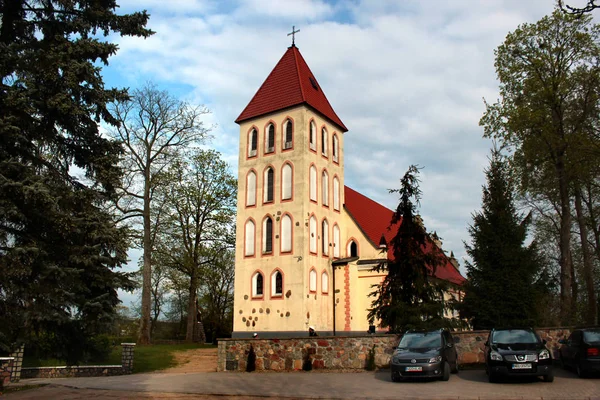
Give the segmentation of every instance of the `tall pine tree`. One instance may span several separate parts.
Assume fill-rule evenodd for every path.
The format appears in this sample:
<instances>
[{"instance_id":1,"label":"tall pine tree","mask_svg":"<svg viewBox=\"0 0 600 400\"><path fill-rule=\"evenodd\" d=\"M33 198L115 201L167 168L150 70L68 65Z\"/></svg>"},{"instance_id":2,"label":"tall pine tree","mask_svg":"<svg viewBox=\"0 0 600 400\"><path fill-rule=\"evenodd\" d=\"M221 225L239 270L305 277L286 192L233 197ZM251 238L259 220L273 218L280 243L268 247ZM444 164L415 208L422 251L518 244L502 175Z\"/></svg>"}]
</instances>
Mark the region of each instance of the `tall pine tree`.
<instances>
[{"instance_id":1,"label":"tall pine tree","mask_svg":"<svg viewBox=\"0 0 600 400\"><path fill-rule=\"evenodd\" d=\"M87 344L85 340L110 322L118 301L116 288L132 285L127 276L114 270L126 261L127 242L126 232L117 228L114 219L104 208L120 178L120 170L116 167L121 150L119 143L106 139L99 133L98 124L102 119L111 125L117 123L107 110L107 104L127 96L125 90L105 89L98 64L105 63L118 50L116 45L102 39L112 33L145 37L153 33L144 28L148 18L145 12L119 16L114 13L118 4L113 0L0 0L0 351L5 352L34 335L48 337L64 359L72 363L80 359ZM74 166L86 176L77 178Z\"/></svg>"},{"instance_id":2,"label":"tall pine tree","mask_svg":"<svg viewBox=\"0 0 600 400\"><path fill-rule=\"evenodd\" d=\"M474 329L487 329L504 326L535 326L538 319L536 304L541 289L538 279L542 271L542 265L534 242L529 245L525 245L528 227L531 221L530 215L523 217L516 210L514 203L514 185L507 162L503 158L499 150L494 148L491 155L489 167L485 171L487 183L483 188L483 197L482 210L473 214L473 223L469 228L471 244L465 246L473 262L467 262L468 279L464 287L465 295L461 308L461 316L471 321Z\"/></svg>"},{"instance_id":3,"label":"tall pine tree","mask_svg":"<svg viewBox=\"0 0 600 400\"><path fill-rule=\"evenodd\" d=\"M400 333L408 329L430 329L442 327L450 322L443 319L444 304L442 298L444 285L433 277L435 270L441 263L444 257L430 239L416 211L421 197L418 175L419 169L412 164L401 180L401 189L390 190L391 193L399 193L400 201L393 215L391 226L399 225L396 235L389 244L393 250L393 258L375 268L376 271L387 272L386 279L369 295L375 297L368 315L369 320L379 319L382 327L388 327L391 332Z\"/></svg>"}]
</instances>

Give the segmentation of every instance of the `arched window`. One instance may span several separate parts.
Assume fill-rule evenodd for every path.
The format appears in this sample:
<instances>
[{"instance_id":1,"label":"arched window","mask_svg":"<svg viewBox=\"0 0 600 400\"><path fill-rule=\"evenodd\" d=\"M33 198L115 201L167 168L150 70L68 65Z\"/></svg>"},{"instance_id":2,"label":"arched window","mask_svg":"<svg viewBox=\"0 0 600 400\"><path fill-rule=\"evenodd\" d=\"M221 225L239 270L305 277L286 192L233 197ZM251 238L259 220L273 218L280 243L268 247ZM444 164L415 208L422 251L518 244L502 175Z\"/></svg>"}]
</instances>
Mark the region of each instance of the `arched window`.
<instances>
[{"instance_id":1,"label":"arched window","mask_svg":"<svg viewBox=\"0 0 600 400\"><path fill-rule=\"evenodd\" d=\"M258 134L257 130L254 128L249 132L248 141L248 157L253 157L257 155L257 148Z\"/></svg>"},{"instance_id":2,"label":"arched window","mask_svg":"<svg viewBox=\"0 0 600 400\"><path fill-rule=\"evenodd\" d=\"M311 121L310 125L309 142L309 148L314 151L316 152L317 145L316 144L317 140L316 125L314 121Z\"/></svg>"},{"instance_id":3,"label":"arched window","mask_svg":"<svg viewBox=\"0 0 600 400\"><path fill-rule=\"evenodd\" d=\"M340 233L339 228L337 224L336 223L333 227L333 245L334 247L333 252L333 256L337 258L341 257L340 256Z\"/></svg>"},{"instance_id":4,"label":"arched window","mask_svg":"<svg viewBox=\"0 0 600 400\"><path fill-rule=\"evenodd\" d=\"M329 199L328 178L328 173L324 170L322 174L322 204L325 206L329 206Z\"/></svg>"},{"instance_id":5,"label":"arched window","mask_svg":"<svg viewBox=\"0 0 600 400\"><path fill-rule=\"evenodd\" d=\"M268 167L264 173L263 196L263 202L267 203L269 202L273 202L274 196L274 170L272 167Z\"/></svg>"},{"instance_id":6,"label":"arched window","mask_svg":"<svg viewBox=\"0 0 600 400\"><path fill-rule=\"evenodd\" d=\"M321 137L322 145L322 155L326 157L328 156L328 136L327 132L325 128L322 128L322 139Z\"/></svg>"},{"instance_id":7,"label":"arched window","mask_svg":"<svg viewBox=\"0 0 600 400\"><path fill-rule=\"evenodd\" d=\"M309 240L310 253L316 254L317 252L317 220L315 216L314 215L310 217L309 225L309 229L310 241Z\"/></svg>"},{"instance_id":8,"label":"arched window","mask_svg":"<svg viewBox=\"0 0 600 400\"><path fill-rule=\"evenodd\" d=\"M254 256L255 252L255 225L252 220L248 220L245 225L245 256Z\"/></svg>"},{"instance_id":9,"label":"arched window","mask_svg":"<svg viewBox=\"0 0 600 400\"><path fill-rule=\"evenodd\" d=\"M274 296L282 296L283 292L283 277L282 273L278 270L276 270L271 276L271 295Z\"/></svg>"},{"instance_id":10,"label":"arched window","mask_svg":"<svg viewBox=\"0 0 600 400\"><path fill-rule=\"evenodd\" d=\"M348 257L357 257L358 255L358 247L357 243L353 240L351 240L348 244L347 253Z\"/></svg>"},{"instance_id":11,"label":"arched window","mask_svg":"<svg viewBox=\"0 0 600 400\"><path fill-rule=\"evenodd\" d=\"M246 180L246 206L252 206L256 205L256 173L252 170L248 172Z\"/></svg>"},{"instance_id":12,"label":"arched window","mask_svg":"<svg viewBox=\"0 0 600 400\"><path fill-rule=\"evenodd\" d=\"M322 222L322 254L326 256L327 254L328 256L329 240L328 235L329 233L328 222L325 218Z\"/></svg>"},{"instance_id":13,"label":"arched window","mask_svg":"<svg viewBox=\"0 0 600 400\"><path fill-rule=\"evenodd\" d=\"M314 268L310 270L309 275L309 291L312 292L316 292L317 290L317 273L315 269Z\"/></svg>"},{"instance_id":14,"label":"arched window","mask_svg":"<svg viewBox=\"0 0 600 400\"><path fill-rule=\"evenodd\" d=\"M332 155L333 161L337 163L339 160L339 149L338 138L336 134L334 134L332 140Z\"/></svg>"},{"instance_id":15,"label":"arched window","mask_svg":"<svg viewBox=\"0 0 600 400\"><path fill-rule=\"evenodd\" d=\"M271 254L273 250L273 221L270 217L266 217L263 222L262 233L262 250L263 254Z\"/></svg>"},{"instance_id":16,"label":"arched window","mask_svg":"<svg viewBox=\"0 0 600 400\"><path fill-rule=\"evenodd\" d=\"M262 297L264 293L264 277L262 273L258 271L253 275L252 280L252 297Z\"/></svg>"},{"instance_id":17,"label":"arched window","mask_svg":"<svg viewBox=\"0 0 600 400\"><path fill-rule=\"evenodd\" d=\"M328 293L329 286L328 285L328 276L327 272L323 271L321 277L321 285L322 293L326 294L327 293Z\"/></svg>"},{"instance_id":18,"label":"arched window","mask_svg":"<svg viewBox=\"0 0 600 400\"><path fill-rule=\"evenodd\" d=\"M266 129L265 136L265 153L270 153L274 152L275 140L275 129L274 124L270 123L267 127Z\"/></svg>"},{"instance_id":19,"label":"arched window","mask_svg":"<svg viewBox=\"0 0 600 400\"><path fill-rule=\"evenodd\" d=\"M339 180L337 176L334 176L333 181L333 206L334 210L339 211L340 209L340 189Z\"/></svg>"},{"instance_id":20,"label":"arched window","mask_svg":"<svg viewBox=\"0 0 600 400\"><path fill-rule=\"evenodd\" d=\"M293 171L292 166L287 162L282 168L282 189L281 187L282 193L282 200L288 200L292 198L293 178Z\"/></svg>"},{"instance_id":21,"label":"arched window","mask_svg":"<svg viewBox=\"0 0 600 400\"><path fill-rule=\"evenodd\" d=\"M290 216L286 214L281 219L281 252L283 253L292 251L292 220Z\"/></svg>"},{"instance_id":22,"label":"arched window","mask_svg":"<svg viewBox=\"0 0 600 400\"><path fill-rule=\"evenodd\" d=\"M283 148L284 150L293 148L293 125L292 120L288 118L284 123L283 136Z\"/></svg>"},{"instance_id":23,"label":"arched window","mask_svg":"<svg viewBox=\"0 0 600 400\"><path fill-rule=\"evenodd\" d=\"M311 165L309 172L310 178L309 176L310 184L309 190L310 200L317 202L317 170L315 166Z\"/></svg>"}]
</instances>

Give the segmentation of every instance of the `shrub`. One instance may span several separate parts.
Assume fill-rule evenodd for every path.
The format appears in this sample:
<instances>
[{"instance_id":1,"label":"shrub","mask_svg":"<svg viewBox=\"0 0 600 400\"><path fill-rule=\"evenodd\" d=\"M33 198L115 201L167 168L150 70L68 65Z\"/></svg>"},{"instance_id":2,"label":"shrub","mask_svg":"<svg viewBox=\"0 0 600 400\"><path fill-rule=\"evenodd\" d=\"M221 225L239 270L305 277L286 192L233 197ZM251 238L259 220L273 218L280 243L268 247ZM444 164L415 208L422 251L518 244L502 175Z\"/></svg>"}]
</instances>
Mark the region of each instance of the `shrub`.
<instances>
[{"instance_id":1,"label":"shrub","mask_svg":"<svg viewBox=\"0 0 600 400\"><path fill-rule=\"evenodd\" d=\"M369 350L368 354L365 368L369 371L372 371L376 369L375 358L375 346L374 344L371 350Z\"/></svg>"},{"instance_id":2,"label":"shrub","mask_svg":"<svg viewBox=\"0 0 600 400\"><path fill-rule=\"evenodd\" d=\"M246 372L251 372L255 371L256 367L256 355L252 345L250 345L250 349L248 353L246 369Z\"/></svg>"}]
</instances>

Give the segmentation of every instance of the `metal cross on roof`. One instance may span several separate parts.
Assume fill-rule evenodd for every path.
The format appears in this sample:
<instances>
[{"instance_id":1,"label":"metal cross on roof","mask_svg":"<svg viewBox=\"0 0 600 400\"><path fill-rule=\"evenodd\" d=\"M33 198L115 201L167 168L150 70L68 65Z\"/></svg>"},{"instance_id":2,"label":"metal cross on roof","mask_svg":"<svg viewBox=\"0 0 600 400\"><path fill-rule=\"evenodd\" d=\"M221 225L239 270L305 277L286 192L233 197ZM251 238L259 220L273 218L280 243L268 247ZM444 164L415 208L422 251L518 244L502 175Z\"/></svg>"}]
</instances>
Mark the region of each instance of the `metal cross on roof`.
<instances>
[{"instance_id":1,"label":"metal cross on roof","mask_svg":"<svg viewBox=\"0 0 600 400\"><path fill-rule=\"evenodd\" d=\"M292 31L293 32L288 33L287 36L292 36L292 46L295 46L295 34L301 31L299 30L295 30L295 26L293 26Z\"/></svg>"}]
</instances>

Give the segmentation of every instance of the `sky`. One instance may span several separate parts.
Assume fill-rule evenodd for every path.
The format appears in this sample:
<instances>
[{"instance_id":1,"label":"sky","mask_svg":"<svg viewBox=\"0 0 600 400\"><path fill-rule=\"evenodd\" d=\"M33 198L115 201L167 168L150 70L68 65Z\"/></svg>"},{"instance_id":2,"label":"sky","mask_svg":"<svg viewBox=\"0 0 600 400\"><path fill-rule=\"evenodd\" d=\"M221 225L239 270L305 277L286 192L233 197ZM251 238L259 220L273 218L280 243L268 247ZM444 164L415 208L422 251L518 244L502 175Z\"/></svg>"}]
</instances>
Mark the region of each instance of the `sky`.
<instances>
[{"instance_id":1,"label":"sky","mask_svg":"<svg viewBox=\"0 0 600 400\"><path fill-rule=\"evenodd\" d=\"M499 96L494 64L494 51L521 23L533 23L553 11L554 0L432 0L378 1L266 0L211 1L195 0L121 0L118 13L128 13L146 9L150 15L148 27L157 33L147 39L114 36L107 38L118 44L119 50L102 72L107 86L138 88L150 81L190 104L202 104L212 110L203 123L213 127L211 146L220 151L236 176L239 144L239 126L233 123L292 42L288 34L296 26L296 44L337 114L349 129L345 134L345 184L392 209L398 204L397 195L389 194L389 189L399 188L401 178L411 164L423 167L420 174L422 195L419 211L428 230L441 236L445 250L454 252L465 276L465 241L469 242L468 226L472 221L472 213L480 209L491 140L483 138L479 121L485 109L484 100L495 102ZM128 269L137 268L138 251L132 251ZM135 295L120 293L124 304L129 306ZM570 0L569 5L584 5L585 0Z\"/></svg>"}]
</instances>

